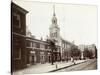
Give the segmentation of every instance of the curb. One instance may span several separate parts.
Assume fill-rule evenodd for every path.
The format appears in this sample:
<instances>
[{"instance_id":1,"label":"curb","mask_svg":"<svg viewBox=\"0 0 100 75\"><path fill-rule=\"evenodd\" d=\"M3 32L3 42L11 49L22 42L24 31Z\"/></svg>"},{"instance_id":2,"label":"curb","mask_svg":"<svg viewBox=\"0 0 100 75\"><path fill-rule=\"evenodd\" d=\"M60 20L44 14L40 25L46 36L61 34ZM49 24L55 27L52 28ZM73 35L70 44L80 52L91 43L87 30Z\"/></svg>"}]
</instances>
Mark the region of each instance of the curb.
<instances>
[{"instance_id":1,"label":"curb","mask_svg":"<svg viewBox=\"0 0 100 75\"><path fill-rule=\"evenodd\" d=\"M81 63L74 64L67 66L60 68L50 71L48 72L53 72L66 68L76 65L86 62L88 61L83 61L85 62L79 62Z\"/></svg>"}]
</instances>

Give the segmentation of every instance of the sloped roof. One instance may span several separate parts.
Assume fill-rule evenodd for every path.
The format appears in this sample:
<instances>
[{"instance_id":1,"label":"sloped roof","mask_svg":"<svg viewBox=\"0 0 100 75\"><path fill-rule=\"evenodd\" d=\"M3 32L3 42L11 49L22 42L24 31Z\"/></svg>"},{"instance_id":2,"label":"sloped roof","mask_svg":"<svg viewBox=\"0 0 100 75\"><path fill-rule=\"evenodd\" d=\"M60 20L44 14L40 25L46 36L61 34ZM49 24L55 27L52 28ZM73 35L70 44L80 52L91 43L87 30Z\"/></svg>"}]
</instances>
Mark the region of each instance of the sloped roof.
<instances>
[{"instance_id":1,"label":"sloped roof","mask_svg":"<svg viewBox=\"0 0 100 75\"><path fill-rule=\"evenodd\" d=\"M61 40L66 43L71 45L75 45L73 43L66 40L61 37Z\"/></svg>"}]
</instances>

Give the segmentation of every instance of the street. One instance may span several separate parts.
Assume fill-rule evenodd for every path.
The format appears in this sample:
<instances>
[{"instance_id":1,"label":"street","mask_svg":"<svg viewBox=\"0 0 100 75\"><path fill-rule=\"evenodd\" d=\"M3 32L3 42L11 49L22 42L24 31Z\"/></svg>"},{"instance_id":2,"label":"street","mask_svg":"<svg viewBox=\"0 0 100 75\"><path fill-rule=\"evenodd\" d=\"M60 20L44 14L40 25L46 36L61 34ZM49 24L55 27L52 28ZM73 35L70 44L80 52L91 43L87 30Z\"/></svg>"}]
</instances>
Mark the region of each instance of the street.
<instances>
[{"instance_id":1,"label":"street","mask_svg":"<svg viewBox=\"0 0 100 75\"><path fill-rule=\"evenodd\" d=\"M51 64L47 63L46 64L41 64L40 66L38 63L37 65L34 65L30 67L19 71L14 72L13 75L22 75L22 74L45 73L47 72L53 71L53 72L66 72L66 71L76 71L79 70L80 71L80 70L96 70L97 69L97 59L88 59L86 61L80 60L80 61L79 60L74 62L78 63L76 65L72 65L73 63L72 62L68 62L68 63L62 62L62 63L57 63L59 67L58 67L58 69L66 66L70 66L70 67L64 68L59 70L55 70L56 68L55 65L51 65ZM72 66L70 66L71 64ZM43 68L45 68L43 69ZM55 70L55 71L54 70Z\"/></svg>"},{"instance_id":2,"label":"street","mask_svg":"<svg viewBox=\"0 0 100 75\"><path fill-rule=\"evenodd\" d=\"M91 59L86 62L73 66L63 69L56 71L57 72L63 72L68 71L72 71L85 70L93 70L97 69L97 60L95 59Z\"/></svg>"}]
</instances>

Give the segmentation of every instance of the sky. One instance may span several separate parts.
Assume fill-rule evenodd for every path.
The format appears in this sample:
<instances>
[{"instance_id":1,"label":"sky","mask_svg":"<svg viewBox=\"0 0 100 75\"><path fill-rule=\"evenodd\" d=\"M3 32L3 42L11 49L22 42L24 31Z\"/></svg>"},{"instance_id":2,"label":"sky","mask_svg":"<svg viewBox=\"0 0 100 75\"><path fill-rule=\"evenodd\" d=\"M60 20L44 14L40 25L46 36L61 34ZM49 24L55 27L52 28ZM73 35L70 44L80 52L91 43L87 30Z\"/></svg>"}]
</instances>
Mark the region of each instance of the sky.
<instances>
[{"instance_id":1,"label":"sky","mask_svg":"<svg viewBox=\"0 0 100 75\"><path fill-rule=\"evenodd\" d=\"M57 19L58 26L60 27L60 36L64 39L70 42L72 42L74 39L75 44L80 45L78 44L83 44L87 45L92 44L96 44L97 46L97 40L98 42L97 37L97 6L91 5L84 5L68 4L64 4L50 3L37 2L25 0L13 0L13 2L14 2L20 6L30 12L26 15L26 24L28 27L28 28L37 39L41 39L39 38L43 37L43 39L46 39L47 34L49 37L49 27L50 27L52 23L51 19L52 21L53 13L53 5L55 4L55 11Z\"/></svg>"}]
</instances>

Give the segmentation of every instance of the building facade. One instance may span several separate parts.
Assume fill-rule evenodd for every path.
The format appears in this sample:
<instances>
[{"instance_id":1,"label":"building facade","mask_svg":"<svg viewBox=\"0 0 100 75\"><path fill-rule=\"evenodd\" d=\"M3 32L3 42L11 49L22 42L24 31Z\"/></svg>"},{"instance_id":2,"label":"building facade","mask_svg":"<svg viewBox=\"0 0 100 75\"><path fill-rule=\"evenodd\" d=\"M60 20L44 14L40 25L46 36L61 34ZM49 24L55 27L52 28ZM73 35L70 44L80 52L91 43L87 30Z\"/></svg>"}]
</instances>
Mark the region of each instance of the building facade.
<instances>
[{"instance_id":1,"label":"building facade","mask_svg":"<svg viewBox=\"0 0 100 75\"><path fill-rule=\"evenodd\" d=\"M50 59L50 49L48 43L47 43L44 41L32 38L33 37L26 37L26 43L27 57L28 55L27 60L27 64L33 64L40 63L44 63L48 61L49 63Z\"/></svg>"},{"instance_id":2,"label":"building facade","mask_svg":"<svg viewBox=\"0 0 100 75\"><path fill-rule=\"evenodd\" d=\"M51 51L50 44L46 41L40 40L30 37L26 37L26 43L27 57L27 65L35 64L40 63L42 64L47 62L50 63L51 61ZM59 57L60 52L59 51L61 50L58 50L52 53L54 53L54 60L57 61L55 60L59 61L60 59L60 55ZM59 49L61 48L56 47Z\"/></svg>"},{"instance_id":3,"label":"building facade","mask_svg":"<svg viewBox=\"0 0 100 75\"><path fill-rule=\"evenodd\" d=\"M69 42L63 39L60 40L62 40L61 43L61 53L62 61L67 61L71 59L71 52L70 54L72 43Z\"/></svg>"},{"instance_id":4,"label":"building facade","mask_svg":"<svg viewBox=\"0 0 100 75\"><path fill-rule=\"evenodd\" d=\"M24 68L22 67L25 67L26 62L26 58L25 43L26 29L26 14L29 12L25 10L14 3L12 1L11 6L11 31L12 29L11 36L11 45L12 43L11 47L12 45L11 49L12 47L11 54L11 62L12 64L11 63L12 70Z\"/></svg>"}]
</instances>

